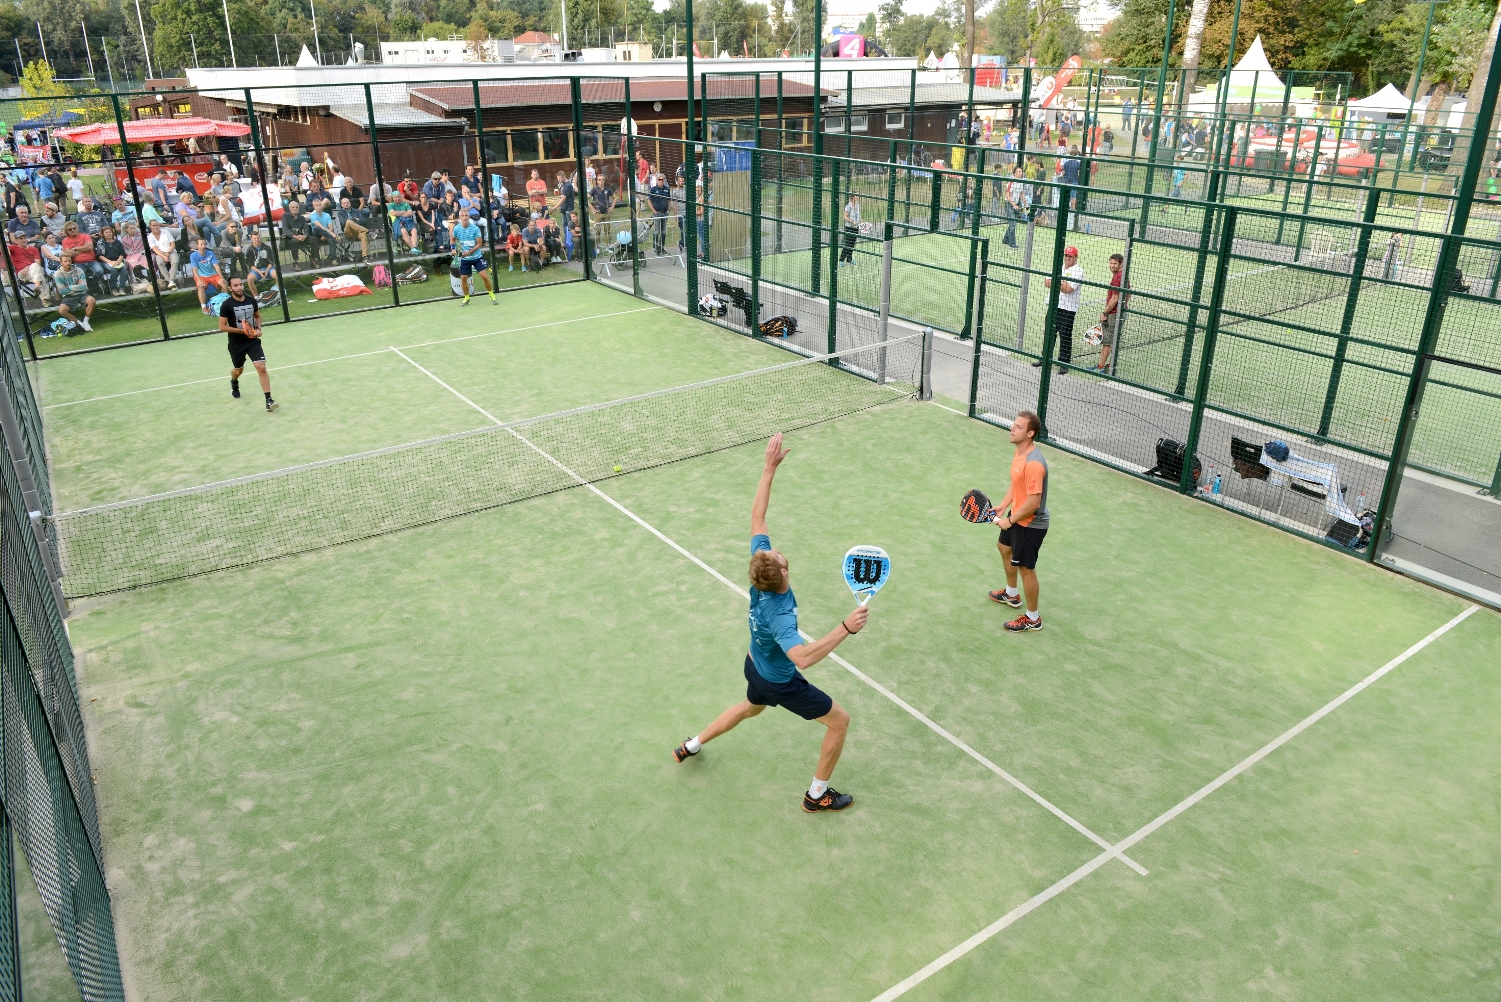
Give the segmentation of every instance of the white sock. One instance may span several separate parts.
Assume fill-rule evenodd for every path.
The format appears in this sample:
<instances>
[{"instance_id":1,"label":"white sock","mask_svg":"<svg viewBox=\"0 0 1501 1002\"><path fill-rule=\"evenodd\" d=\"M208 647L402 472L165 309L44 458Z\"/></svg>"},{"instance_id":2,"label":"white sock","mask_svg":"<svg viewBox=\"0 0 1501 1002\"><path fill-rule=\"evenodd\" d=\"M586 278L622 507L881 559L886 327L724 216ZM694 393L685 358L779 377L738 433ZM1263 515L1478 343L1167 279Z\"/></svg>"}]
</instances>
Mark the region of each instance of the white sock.
<instances>
[{"instance_id":1,"label":"white sock","mask_svg":"<svg viewBox=\"0 0 1501 1002\"><path fill-rule=\"evenodd\" d=\"M822 796L827 790L829 785L828 781L819 779L815 777L809 787L808 794L810 798L816 800Z\"/></svg>"},{"instance_id":2,"label":"white sock","mask_svg":"<svg viewBox=\"0 0 1501 1002\"><path fill-rule=\"evenodd\" d=\"M1008 586L1005 590L1005 594L1009 597L1017 597L1019 593L1017 588Z\"/></svg>"},{"instance_id":3,"label":"white sock","mask_svg":"<svg viewBox=\"0 0 1501 1002\"><path fill-rule=\"evenodd\" d=\"M690 738L684 743L687 750L692 754L698 753L702 749L702 744L696 736Z\"/></svg>"},{"instance_id":4,"label":"white sock","mask_svg":"<svg viewBox=\"0 0 1501 1002\"><path fill-rule=\"evenodd\" d=\"M1040 617L1040 613L1035 610L1027 610L1026 615L1032 621L1037 621Z\"/></svg>"}]
</instances>

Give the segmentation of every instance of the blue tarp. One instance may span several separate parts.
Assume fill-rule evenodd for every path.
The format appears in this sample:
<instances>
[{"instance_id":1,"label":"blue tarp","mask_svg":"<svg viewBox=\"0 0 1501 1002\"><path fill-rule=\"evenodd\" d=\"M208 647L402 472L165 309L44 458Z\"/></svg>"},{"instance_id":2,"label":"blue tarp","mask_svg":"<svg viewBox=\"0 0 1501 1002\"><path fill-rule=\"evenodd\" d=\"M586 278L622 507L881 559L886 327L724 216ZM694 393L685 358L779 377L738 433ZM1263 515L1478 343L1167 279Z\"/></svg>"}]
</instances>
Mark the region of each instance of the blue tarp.
<instances>
[{"instance_id":1,"label":"blue tarp","mask_svg":"<svg viewBox=\"0 0 1501 1002\"><path fill-rule=\"evenodd\" d=\"M754 141L742 141L715 148L715 171L720 173L732 171L749 171L751 166L751 159L750 150L755 147ZM726 147L740 147L740 150Z\"/></svg>"},{"instance_id":2,"label":"blue tarp","mask_svg":"<svg viewBox=\"0 0 1501 1002\"><path fill-rule=\"evenodd\" d=\"M76 112L63 110L50 112L48 114L16 123L12 126L12 130L39 129L47 129L66 126L79 121L83 116Z\"/></svg>"}]
</instances>

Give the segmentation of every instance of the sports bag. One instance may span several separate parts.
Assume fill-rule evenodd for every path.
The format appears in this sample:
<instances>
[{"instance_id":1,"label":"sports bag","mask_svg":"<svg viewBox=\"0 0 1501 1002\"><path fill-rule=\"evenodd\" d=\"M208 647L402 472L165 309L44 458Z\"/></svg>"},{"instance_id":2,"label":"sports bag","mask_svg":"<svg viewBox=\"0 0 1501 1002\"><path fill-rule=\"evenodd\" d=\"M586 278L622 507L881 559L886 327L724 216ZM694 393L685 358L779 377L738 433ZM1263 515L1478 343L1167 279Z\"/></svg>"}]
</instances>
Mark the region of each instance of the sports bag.
<instances>
[{"instance_id":1,"label":"sports bag","mask_svg":"<svg viewBox=\"0 0 1501 1002\"><path fill-rule=\"evenodd\" d=\"M376 264L372 271L372 283L377 287L390 287L392 284L391 273L385 264Z\"/></svg>"}]
</instances>

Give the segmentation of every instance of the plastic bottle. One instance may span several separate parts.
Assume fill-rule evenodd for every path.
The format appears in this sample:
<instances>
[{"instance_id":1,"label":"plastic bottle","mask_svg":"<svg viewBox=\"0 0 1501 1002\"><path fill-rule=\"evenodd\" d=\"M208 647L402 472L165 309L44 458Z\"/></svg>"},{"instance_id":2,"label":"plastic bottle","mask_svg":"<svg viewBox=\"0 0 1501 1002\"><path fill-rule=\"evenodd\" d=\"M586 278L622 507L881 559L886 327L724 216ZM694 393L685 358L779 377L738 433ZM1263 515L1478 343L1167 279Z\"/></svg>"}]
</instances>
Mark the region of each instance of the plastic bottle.
<instances>
[{"instance_id":1,"label":"plastic bottle","mask_svg":"<svg viewBox=\"0 0 1501 1002\"><path fill-rule=\"evenodd\" d=\"M1215 473L1213 480L1212 493L1215 495L1222 495L1222 477L1219 473Z\"/></svg>"},{"instance_id":2,"label":"plastic bottle","mask_svg":"<svg viewBox=\"0 0 1501 1002\"><path fill-rule=\"evenodd\" d=\"M1355 510L1357 515L1369 508L1367 492L1362 491L1358 496Z\"/></svg>"}]
</instances>

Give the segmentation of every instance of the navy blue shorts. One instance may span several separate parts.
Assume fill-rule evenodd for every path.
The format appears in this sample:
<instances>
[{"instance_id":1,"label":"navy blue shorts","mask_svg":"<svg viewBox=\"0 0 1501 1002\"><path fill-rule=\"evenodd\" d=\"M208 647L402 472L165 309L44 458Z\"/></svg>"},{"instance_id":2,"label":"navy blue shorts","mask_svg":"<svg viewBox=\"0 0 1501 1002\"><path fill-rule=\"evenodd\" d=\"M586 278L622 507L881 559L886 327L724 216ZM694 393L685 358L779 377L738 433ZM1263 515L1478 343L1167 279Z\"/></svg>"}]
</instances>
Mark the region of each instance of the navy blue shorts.
<instances>
[{"instance_id":1,"label":"navy blue shorts","mask_svg":"<svg viewBox=\"0 0 1501 1002\"><path fill-rule=\"evenodd\" d=\"M488 265L483 256L472 258L460 258L460 272L461 276L468 276L474 273L484 272L488 269Z\"/></svg>"},{"instance_id":2,"label":"navy blue shorts","mask_svg":"<svg viewBox=\"0 0 1501 1002\"><path fill-rule=\"evenodd\" d=\"M795 672L794 677L785 683L771 682L762 677L755 667L752 659L748 653L743 667L747 682L747 700L752 704L766 706L781 706L808 720L816 720L832 711L833 701L831 697L807 681L801 672Z\"/></svg>"}]
</instances>

